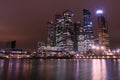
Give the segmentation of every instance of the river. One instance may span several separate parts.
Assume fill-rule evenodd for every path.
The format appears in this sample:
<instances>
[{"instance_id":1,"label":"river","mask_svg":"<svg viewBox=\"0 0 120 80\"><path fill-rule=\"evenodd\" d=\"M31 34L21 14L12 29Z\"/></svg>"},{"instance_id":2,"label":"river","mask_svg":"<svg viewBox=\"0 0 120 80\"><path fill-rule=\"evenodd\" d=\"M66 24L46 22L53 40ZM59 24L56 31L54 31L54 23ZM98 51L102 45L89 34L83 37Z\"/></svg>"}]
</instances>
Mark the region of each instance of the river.
<instances>
[{"instance_id":1,"label":"river","mask_svg":"<svg viewBox=\"0 0 120 80\"><path fill-rule=\"evenodd\" d=\"M120 80L120 59L45 59L47 60L43 59L0 59L0 80Z\"/></svg>"}]
</instances>

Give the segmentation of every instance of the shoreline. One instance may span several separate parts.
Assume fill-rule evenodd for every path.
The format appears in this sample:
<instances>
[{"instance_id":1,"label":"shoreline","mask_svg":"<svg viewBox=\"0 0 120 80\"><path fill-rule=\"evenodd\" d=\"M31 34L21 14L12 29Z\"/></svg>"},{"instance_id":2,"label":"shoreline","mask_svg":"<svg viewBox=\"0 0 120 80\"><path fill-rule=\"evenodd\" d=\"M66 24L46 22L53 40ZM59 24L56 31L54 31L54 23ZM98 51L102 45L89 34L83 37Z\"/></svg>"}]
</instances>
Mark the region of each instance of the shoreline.
<instances>
[{"instance_id":1,"label":"shoreline","mask_svg":"<svg viewBox=\"0 0 120 80\"><path fill-rule=\"evenodd\" d=\"M21 55L17 56L11 56L5 55L7 56L0 56L0 59L120 59L120 55L91 55L77 56L72 55L70 56L21 56L23 55L19 56Z\"/></svg>"}]
</instances>

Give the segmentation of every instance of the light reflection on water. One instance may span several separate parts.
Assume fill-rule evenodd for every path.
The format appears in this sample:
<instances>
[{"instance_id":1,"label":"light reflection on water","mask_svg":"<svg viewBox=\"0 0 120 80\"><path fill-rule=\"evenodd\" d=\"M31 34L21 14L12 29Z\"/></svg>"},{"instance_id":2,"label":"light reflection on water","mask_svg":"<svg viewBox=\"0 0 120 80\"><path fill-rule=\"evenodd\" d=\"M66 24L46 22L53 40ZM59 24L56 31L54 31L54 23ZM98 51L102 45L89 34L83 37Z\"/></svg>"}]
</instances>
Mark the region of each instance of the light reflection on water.
<instances>
[{"instance_id":1,"label":"light reflection on water","mask_svg":"<svg viewBox=\"0 0 120 80\"><path fill-rule=\"evenodd\" d=\"M97 59L98 60L94 59L92 61L92 80L106 80L106 61L105 60L101 60Z\"/></svg>"},{"instance_id":2,"label":"light reflection on water","mask_svg":"<svg viewBox=\"0 0 120 80\"><path fill-rule=\"evenodd\" d=\"M41 59L37 59L29 60L31 59L21 60L14 59L6 60L1 59L0 62L0 80L120 80L120 60L118 59L119 60L113 59L115 60L109 59L79 59L46 59L48 60Z\"/></svg>"}]
</instances>

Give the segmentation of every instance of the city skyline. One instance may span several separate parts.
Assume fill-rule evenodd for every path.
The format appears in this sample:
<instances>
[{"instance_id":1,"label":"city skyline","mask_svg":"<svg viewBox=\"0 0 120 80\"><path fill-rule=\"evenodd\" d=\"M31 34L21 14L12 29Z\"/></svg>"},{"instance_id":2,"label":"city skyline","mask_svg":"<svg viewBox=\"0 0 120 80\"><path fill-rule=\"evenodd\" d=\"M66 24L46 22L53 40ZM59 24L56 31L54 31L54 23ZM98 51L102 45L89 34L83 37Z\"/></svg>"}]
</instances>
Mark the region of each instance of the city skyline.
<instances>
[{"instance_id":1,"label":"city skyline","mask_svg":"<svg viewBox=\"0 0 120 80\"><path fill-rule=\"evenodd\" d=\"M103 1L105 0L97 1L93 0L89 1L84 1L86 0L80 1L79 0L73 1L62 1L64 0L58 1L52 0L51 2L46 0L47 1L30 1L32 0L26 1L12 1L14 0L6 2L7 1L1 1L0 4L0 33L1 31L0 38L1 39L0 41L1 43L10 41L15 40L16 40L17 45L17 48L37 48L37 41L43 40L47 40L47 23L55 14L60 13L65 10L68 9L74 12L75 14L74 20L82 22L83 21L82 10L83 9L85 8L90 10L92 14L92 18L94 23L93 25L95 29L97 26L97 17L95 13L95 11L98 9L96 8L101 8L104 10L104 14L108 22L109 26L110 40L110 46L111 44L112 48L116 48L119 47L120 43L120 36L118 36L119 32L119 26L120 24L118 20L120 16L119 15L120 11L117 10L119 1ZM94 2L94 6L93 4ZM1 47L2 49L2 46Z\"/></svg>"}]
</instances>

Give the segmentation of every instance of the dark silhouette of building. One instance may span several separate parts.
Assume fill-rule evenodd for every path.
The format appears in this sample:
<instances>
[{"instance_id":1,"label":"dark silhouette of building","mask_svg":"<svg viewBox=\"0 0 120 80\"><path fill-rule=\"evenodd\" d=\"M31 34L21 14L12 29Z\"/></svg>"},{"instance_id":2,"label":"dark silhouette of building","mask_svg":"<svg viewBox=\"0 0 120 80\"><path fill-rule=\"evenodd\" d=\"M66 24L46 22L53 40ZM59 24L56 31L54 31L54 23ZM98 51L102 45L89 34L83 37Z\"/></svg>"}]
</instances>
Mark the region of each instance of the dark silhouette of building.
<instances>
[{"instance_id":1,"label":"dark silhouette of building","mask_svg":"<svg viewBox=\"0 0 120 80\"><path fill-rule=\"evenodd\" d=\"M16 47L16 41L15 40L13 41L7 42L7 48L11 49L15 49Z\"/></svg>"}]
</instances>

